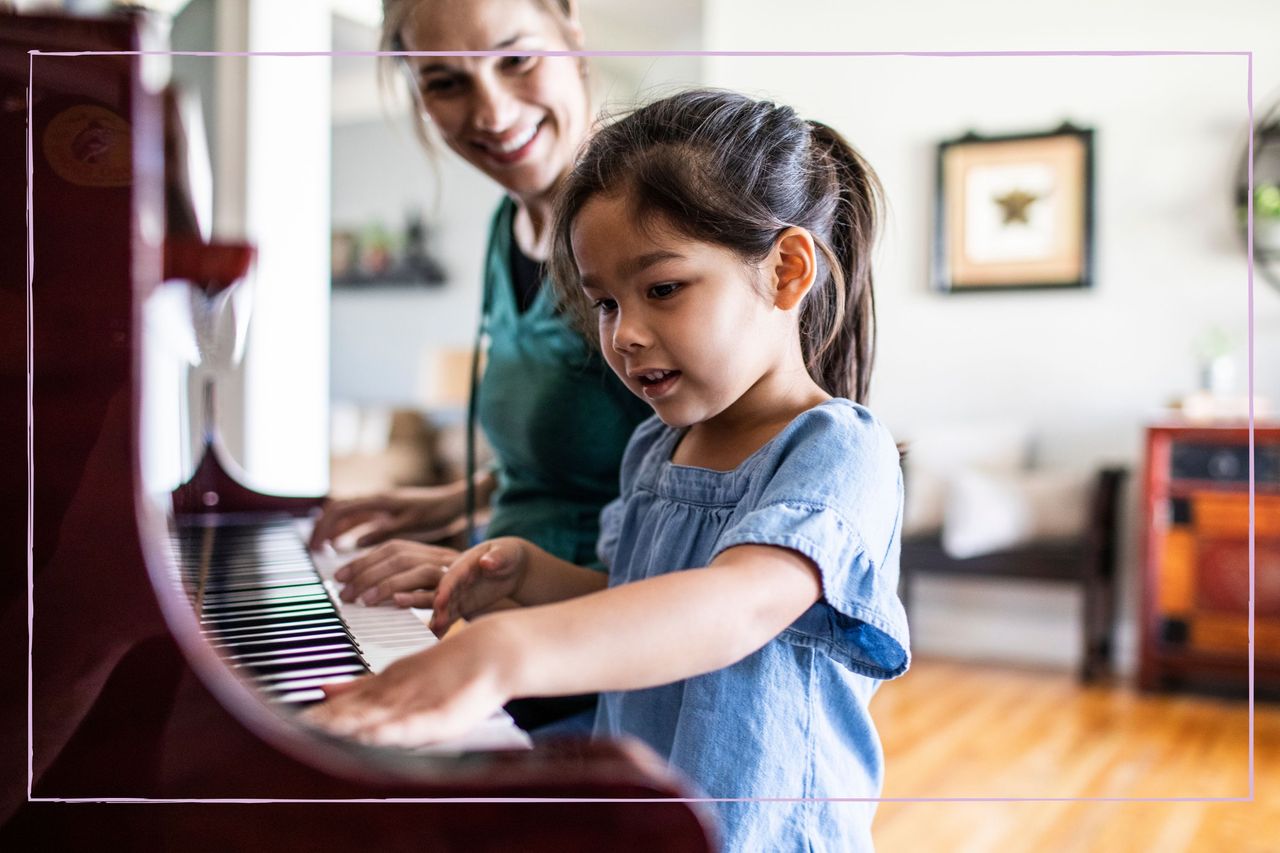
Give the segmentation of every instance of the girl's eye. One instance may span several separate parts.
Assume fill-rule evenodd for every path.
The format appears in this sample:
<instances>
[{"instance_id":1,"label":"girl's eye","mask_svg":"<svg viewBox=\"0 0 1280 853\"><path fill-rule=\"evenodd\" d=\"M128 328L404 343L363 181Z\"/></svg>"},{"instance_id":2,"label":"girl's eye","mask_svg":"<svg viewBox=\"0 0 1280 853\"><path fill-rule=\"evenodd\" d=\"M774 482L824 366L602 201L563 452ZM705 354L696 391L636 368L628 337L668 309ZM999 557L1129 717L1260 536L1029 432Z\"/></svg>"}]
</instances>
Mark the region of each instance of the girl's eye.
<instances>
[{"instance_id":1,"label":"girl's eye","mask_svg":"<svg viewBox=\"0 0 1280 853\"><path fill-rule=\"evenodd\" d=\"M611 313L617 309L617 304L616 300L604 298L593 300L592 305L593 309L602 314L607 314Z\"/></svg>"},{"instance_id":2,"label":"girl's eye","mask_svg":"<svg viewBox=\"0 0 1280 853\"><path fill-rule=\"evenodd\" d=\"M675 294L680 288L679 283L669 282L655 285L649 288L649 295L654 298L661 299L665 299Z\"/></svg>"}]
</instances>

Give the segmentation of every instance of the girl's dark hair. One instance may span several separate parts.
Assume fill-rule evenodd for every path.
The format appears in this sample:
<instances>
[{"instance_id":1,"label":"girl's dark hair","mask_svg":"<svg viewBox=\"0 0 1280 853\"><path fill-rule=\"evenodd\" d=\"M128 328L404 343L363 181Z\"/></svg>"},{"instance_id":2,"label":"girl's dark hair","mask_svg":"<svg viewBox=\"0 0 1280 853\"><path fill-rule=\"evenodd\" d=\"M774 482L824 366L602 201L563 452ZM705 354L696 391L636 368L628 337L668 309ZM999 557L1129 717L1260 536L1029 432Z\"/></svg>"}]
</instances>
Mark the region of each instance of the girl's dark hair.
<instances>
[{"instance_id":1,"label":"girl's dark hair","mask_svg":"<svg viewBox=\"0 0 1280 853\"><path fill-rule=\"evenodd\" d=\"M828 393L865 403L874 359L875 319L870 258L882 209L882 189L870 167L839 133L821 123L802 120L791 108L725 91L692 90L659 100L630 113L596 132L559 193L553 239L552 280L563 309L581 326L589 339L595 338L596 319L582 291L569 237L576 217L588 200L599 195L625 195L640 228L654 217L691 238L726 247L751 264L764 260L785 228L799 226L811 232L819 251L817 277L801 306L799 323L803 355L811 377Z\"/></svg>"}]
</instances>

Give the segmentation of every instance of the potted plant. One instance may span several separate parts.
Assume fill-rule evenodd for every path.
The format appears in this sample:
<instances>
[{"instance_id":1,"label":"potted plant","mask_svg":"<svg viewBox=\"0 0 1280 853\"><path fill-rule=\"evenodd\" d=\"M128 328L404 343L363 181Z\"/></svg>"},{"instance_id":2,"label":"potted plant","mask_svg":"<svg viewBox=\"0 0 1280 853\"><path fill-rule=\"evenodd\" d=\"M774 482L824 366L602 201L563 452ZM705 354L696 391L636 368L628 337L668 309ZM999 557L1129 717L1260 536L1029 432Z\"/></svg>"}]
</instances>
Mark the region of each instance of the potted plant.
<instances>
[{"instance_id":1,"label":"potted plant","mask_svg":"<svg viewBox=\"0 0 1280 853\"><path fill-rule=\"evenodd\" d=\"M1256 187L1254 195L1254 240L1255 246L1268 250L1280 251L1280 186L1275 183L1262 183Z\"/></svg>"}]
</instances>

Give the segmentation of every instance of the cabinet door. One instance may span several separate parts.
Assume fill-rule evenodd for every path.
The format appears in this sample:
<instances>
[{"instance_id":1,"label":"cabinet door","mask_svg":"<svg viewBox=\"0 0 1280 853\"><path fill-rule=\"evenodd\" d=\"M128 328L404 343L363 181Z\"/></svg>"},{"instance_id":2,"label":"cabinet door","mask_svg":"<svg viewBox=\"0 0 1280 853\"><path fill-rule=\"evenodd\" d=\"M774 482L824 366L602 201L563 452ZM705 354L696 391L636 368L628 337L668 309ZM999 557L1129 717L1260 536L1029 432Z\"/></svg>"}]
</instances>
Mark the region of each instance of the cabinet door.
<instances>
[{"instance_id":1,"label":"cabinet door","mask_svg":"<svg viewBox=\"0 0 1280 853\"><path fill-rule=\"evenodd\" d=\"M1159 608L1164 621L1162 634L1167 645L1198 651L1244 657L1248 647L1249 567L1249 496L1239 493L1201 492L1190 496L1188 517L1168 530L1162 563ZM1257 496L1255 507L1255 618L1256 654L1259 659L1280 659L1280 496Z\"/></svg>"}]
</instances>

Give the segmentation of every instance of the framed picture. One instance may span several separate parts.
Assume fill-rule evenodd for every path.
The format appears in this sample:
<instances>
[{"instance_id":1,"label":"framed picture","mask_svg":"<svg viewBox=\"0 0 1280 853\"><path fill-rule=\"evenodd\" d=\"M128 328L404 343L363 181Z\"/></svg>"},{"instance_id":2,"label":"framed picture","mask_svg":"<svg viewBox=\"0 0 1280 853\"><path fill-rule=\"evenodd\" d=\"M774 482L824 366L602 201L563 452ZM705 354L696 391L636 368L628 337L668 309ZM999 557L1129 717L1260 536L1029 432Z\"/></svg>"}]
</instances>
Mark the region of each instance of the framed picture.
<instances>
[{"instance_id":1,"label":"framed picture","mask_svg":"<svg viewBox=\"0 0 1280 853\"><path fill-rule=\"evenodd\" d=\"M1050 132L993 137L970 135L941 143L938 147L936 229L933 264L935 288L948 292L959 292L1072 287L1078 288L1091 286L1093 207L1093 131L1066 126Z\"/></svg>"}]
</instances>

